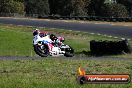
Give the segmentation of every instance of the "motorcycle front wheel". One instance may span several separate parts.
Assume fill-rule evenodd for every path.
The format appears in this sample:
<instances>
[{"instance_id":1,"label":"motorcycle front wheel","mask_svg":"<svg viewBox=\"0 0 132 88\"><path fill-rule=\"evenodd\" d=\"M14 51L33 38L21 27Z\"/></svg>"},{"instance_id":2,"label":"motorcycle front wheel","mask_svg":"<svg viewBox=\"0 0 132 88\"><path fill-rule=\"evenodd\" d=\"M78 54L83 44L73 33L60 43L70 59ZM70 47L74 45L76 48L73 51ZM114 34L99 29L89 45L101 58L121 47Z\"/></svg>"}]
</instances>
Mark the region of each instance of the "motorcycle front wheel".
<instances>
[{"instance_id":1,"label":"motorcycle front wheel","mask_svg":"<svg viewBox=\"0 0 132 88\"><path fill-rule=\"evenodd\" d=\"M47 57L49 54L49 50L47 45L43 45L43 47L37 44L35 46L34 44L34 49L35 53L42 57Z\"/></svg>"}]
</instances>

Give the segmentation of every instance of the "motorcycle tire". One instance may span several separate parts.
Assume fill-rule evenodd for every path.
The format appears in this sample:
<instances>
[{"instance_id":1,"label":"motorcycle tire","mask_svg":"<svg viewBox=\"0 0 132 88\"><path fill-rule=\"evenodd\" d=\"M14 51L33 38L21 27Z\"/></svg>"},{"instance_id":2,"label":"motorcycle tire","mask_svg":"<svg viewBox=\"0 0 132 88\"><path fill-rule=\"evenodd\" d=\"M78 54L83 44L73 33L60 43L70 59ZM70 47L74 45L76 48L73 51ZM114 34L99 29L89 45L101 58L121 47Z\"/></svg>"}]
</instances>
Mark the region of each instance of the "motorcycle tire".
<instances>
[{"instance_id":1,"label":"motorcycle tire","mask_svg":"<svg viewBox=\"0 0 132 88\"><path fill-rule=\"evenodd\" d=\"M66 48L65 51L65 52L64 56L67 57L73 57L74 55L74 50L71 46L70 48Z\"/></svg>"},{"instance_id":2,"label":"motorcycle tire","mask_svg":"<svg viewBox=\"0 0 132 88\"><path fill-rule=\"evenodd\" d=\"M44 45L44 51L43 53L41 48L40 50L40 47L37 43L35 46L34 44L34 49L35 53L42 57L47 57L49 54L49 50L47 45Z\"/></svg>"}]
</instances>

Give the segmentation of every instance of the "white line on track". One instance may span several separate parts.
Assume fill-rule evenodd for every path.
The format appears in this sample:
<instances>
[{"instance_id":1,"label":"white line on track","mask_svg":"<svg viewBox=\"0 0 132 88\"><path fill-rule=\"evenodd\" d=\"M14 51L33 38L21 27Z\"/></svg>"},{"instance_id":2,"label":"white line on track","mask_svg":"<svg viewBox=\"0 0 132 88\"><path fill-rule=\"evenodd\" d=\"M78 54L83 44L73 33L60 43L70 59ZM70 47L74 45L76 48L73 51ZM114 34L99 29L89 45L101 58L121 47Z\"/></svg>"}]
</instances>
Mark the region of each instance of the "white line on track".
<instances>
[{"instance_id":1,"label":"white line on track","mask_svg":"<svg viewBox=\"0 0 132 88\"><path fill-rule=\"evenodd\" d=\"M96 33L89 33L93 35Z\"/></svg>"}]
</instances>

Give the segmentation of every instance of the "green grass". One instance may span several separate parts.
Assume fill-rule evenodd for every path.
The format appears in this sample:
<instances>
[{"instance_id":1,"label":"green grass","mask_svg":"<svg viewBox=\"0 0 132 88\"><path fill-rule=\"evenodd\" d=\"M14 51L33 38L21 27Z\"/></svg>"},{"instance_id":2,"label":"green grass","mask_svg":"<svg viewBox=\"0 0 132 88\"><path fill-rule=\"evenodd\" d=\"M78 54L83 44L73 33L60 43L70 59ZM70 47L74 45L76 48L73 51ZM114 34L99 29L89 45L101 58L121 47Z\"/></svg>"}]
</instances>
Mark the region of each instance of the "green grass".
<instances>
[{"instance_id":1,"label":"green grass","mask_svg":"<svg viewBox=\"0 0 132 88\"><path fill-rule=\"evenodd\" d=\"M1 57L3 55L10 55L8 56L12 55L16 55L14 56L19 55L29 55L30 51L31 53L32 47L32 39L31 34L25 32L21 32L13 30L10 29L10 27L8 28L1 27L0 30L0 42L1 40L0 45L0 53Z\"/></svg>"},{"instance_id":2,"label":"green grass","mask_svg":"<svg viewBox=\"0 0 132 88\"><path fill-rule=\"evenodd\" d=\"M32 31L37 27L32 27L20 26L10 25L0 24L0 52L0 56L35 56L35 53L32 46L32 38L33 40ZM75 31L60 29L55 29L43 28L39 28L40 30L47 31L50 33L55 33L53 34L64 36L66 40L65 43L70 45L71 46L75 49L75 53L78 54L82 53L84 51L90 51L90 43L88 43L92 40L118 40L116 39L111 38L101 35L93 35L89 33L83 32ZM117 55L113 57L117 57L130 58L132 55L132 54L128 54L124 55ZM132 41L129 41L129 42L132 47ZM90 56L89 54L88 56Z\"/></svg>"},{"instance_id":3,"label":"green grass","mask_svg":"<svg viewBox=\"0 0 132 88\"><path fill-rule=\"evenodd\" d=\"M0 56L33 56L35 55L32 45L32 40L33 38L32 33L33 29L36 29L32 27L17 26L13 25L8 25L0 24L0 42L1 40L0 45ZM59 35L64 36L66 39L65 43L70 45L75 49L75 53L81 52L85 50L85 51L89 51L90 50L89 47L89 41L94 39L97 40L114 40L114 39L102 36L97 35L93 35L89 33L82 32L78 32L69 30L58 29L54 29L40 28L42 30L50 32L48 33L53 33Z\"/></svg>"},{"instance_id":4,"label":"green grass","mask_svg":"<svg viewBox=\"0 0 132 88\"><path fill-rule=\"evenodd\" d=\"M0 60L0 88L98 88L130 88L132 87L132 83L126 84L91 84L79 85L76 80L77 74L77 70L80 65L86 69L87 74L128 74L132 75L132 63L127 61L120 61L102 60L79 60L72 59L54 58L45 58L47 59L35 60L10 60Z\"/></svg>"}]
</instances>

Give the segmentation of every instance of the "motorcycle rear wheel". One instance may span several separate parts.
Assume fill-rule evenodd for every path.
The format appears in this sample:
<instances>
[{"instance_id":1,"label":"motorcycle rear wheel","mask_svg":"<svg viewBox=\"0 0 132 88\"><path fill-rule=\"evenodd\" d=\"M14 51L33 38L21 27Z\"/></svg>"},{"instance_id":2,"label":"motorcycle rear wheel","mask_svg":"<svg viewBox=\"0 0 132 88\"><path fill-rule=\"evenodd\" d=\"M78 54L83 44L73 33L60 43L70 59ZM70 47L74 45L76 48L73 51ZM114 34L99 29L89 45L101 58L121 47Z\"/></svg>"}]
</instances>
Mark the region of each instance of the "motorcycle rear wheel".
<instances>
[{"instance_id":1,"label":"motorcycle rear wheel","mask_svg":"<svg viewBox=\"0 0 132 88\"><path fill-rule=\"evenodd\" d=\"M64 56L67 57L73 57L74 55L74 50L71 46L70 48L66 48L65 51L65 52Z\"/></svg>"}]
</instances>

